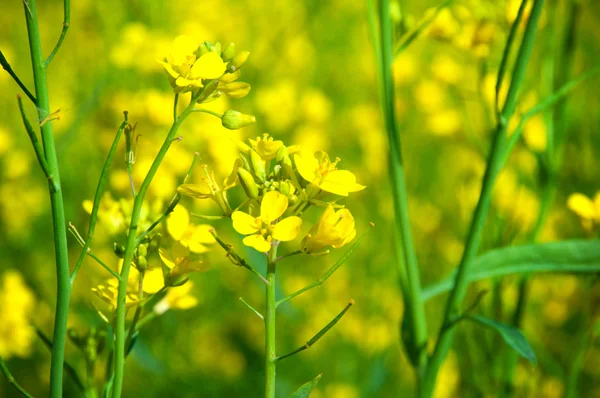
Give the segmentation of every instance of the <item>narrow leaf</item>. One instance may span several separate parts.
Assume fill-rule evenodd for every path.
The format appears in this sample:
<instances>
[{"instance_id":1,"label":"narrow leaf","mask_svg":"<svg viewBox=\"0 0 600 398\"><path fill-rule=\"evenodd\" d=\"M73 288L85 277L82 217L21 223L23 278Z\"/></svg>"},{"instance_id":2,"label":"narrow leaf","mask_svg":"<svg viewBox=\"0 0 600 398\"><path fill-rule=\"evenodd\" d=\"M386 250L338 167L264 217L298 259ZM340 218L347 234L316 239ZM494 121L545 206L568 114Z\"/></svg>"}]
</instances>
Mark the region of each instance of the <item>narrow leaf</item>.
<instances>
[{"instance_id":1,"label":"narrow leaf","mask_svg":"<svg viewBox=\"0 0 600 398\"><path fill-rule=\"evenodd\" d=\"M600 273L600 240L569 240L565 241L509 247L492 250L480 256L474 260L472 271L468 278L469 283L512 274L552 272L557 273ZM422 292L422 298L426 301L440 294L450 291L454 284L456 273L454 270L450 275L437 282L425 287Z\"/></svg>"},{"instance_id":2,"label":"narrow leaf","mask_svg":"<svg viewBox=\"0 0 600 398\"><path fill-rule=\"evenodd\" d=\"M473 321L483 326L493 329L499 333L507 344L517 352L517 353L525 358L534 365L536 364L536 357L533 349L525 337L518 328L498 322L488 318L476 315L465 315L465 319Z\"/></svg>"},{"instance_id":3,"label":"narrow leaf","mask_svg":"<svg viewBox=\"0 0 600 398\"><path fill-rule=\"evenodd\" d=\"M313 390L314 389L321 378L322 377L322 373L321 373L312 380L304 384L291 395L290 398L309 398Z\"/></svg>"}]
</instances>

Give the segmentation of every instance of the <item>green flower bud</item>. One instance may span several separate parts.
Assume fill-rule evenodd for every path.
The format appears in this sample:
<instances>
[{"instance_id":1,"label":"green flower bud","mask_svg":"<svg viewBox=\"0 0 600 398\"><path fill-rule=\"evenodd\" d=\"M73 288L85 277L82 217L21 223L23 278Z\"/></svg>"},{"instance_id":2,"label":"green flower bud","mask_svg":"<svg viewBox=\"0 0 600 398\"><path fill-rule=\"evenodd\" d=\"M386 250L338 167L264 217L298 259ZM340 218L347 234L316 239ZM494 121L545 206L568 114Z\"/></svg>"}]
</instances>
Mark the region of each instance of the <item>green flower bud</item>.
<instances>
[{"instance_id":1,"label":"green flower bud","mask_svg":"<svg viewBox=\"0 0 600 398\"><path fill-rule=\"evenodd\" d=\"M250 54L248 51L243 51L239 52L234 56L229 64L228 69L228 73L232 73L239 69L244 65L248 58Z\"/></svg>"},{"instance_id":2,"label":"green flower bud","mask_svg":"<svg viewBox=\"0 0 600 398\"><path fill-rule=\"evenodd\" d=\"M142 256L138 256L137 263L136 261L137 269L140 271L145 271L147 268L147 262L146 257Z\"/></svg>"},{"instance_id":3,"label":"green flower bud","mask_svg":"<svg viewBox=\"0 0 600 398\"><path fill-rule=\"evenodd\" d=\"M171 287L176 287L181 286L188 282L189 281L189 277L185 275L181 275L177 277L176 277L171 280L168 281L168 285Z\"/></svg>"},{"instance_id":4,"label":"green flower bud","mask_svg":"<svg viewBox=\"0 0 600 398\"><path fill-rule=\"evenodd\" d=\"M233 43L229 43L225 48L222 54L222 59L226 62L230 61L234 56L235 54L235 44Z\"/></svg>"},{"instance_id":5,"label":"green flower bud","mask_svg":"<svg viewBox=\"0 0 600 398\"><path fill-rule=\"evenodd\" d=\"M280 164L284 159L286 157L288 157L289 159L287 148L285 145L282 145L277 152L276 157L276 163Z\"/></svg>"},{"instance_id":6,"label":"green flower bud","mask_svg":"<svg viewBox=\"0 0 600 398\"><path fill-rule=\"evenodd\" d=\"M204 102L217 90L219 82L218 80L213 80L208 83L205 86L197 101L198 103L202 103Z\"/></svg>"},{"instance_id":7,"label":"green flower bud","mask_svg":"<svg viewBox=\"0 0 600 398\"><path fill-rule=\"evenodd\" d=\"M254 180L251 174L246 170L239 167L237 171L240 183L246 194L250 198L254 199L258 198L258 192L259 194L258 186Z\"/></svg>"},{"instance_id":8,"label":"green flower bud","mask_svg":"<svg viewBox=\"0 0 600 398\"><path fill-rule=\"evenodd\" d=\"M223 115L222 119L222 123L223 127L233 130L242 128L254 123L255 123L256 119L254 116L243 114L237 111L233 110L227 110Z\"/></svg>"},{"instance_id":9,"label":"green flower bud","mask_svg":"<svg viewBox=\"0 0 600 398\"><path fill-rule=\"evenodd\" d=\"M222 51L221 44L220 42L216 42L211 51L216 52L220 56Z\"/></svg>"},{"instance_id":10,"label":"green flower bud","mask_svg":"<svg viewBox=\"0 0 600 398\"><path fill-rule=\"evenodd\" d=\"M294 190L293 186L288 182L287 181L283 181L279 183L279 192L289 197L290 194L293 194Z\"/></svg>"},{"instance_id":11,"label":"green flower bud","mask_svg":"<svg viewBox=\"0 0 600 398\"><path fill-rule=\"evenodd\" d=\"M125 253L125 247L122 245L121 245L116 242L114 242L113 247L113 251L119 258L123 258Z\"/></svg>"},{"instance_id":12,"label":"green flower bud","mask_svg":"<svg viewBox=\"0 0 600 398\"><path fill-rule=\"evenodd\" d=\"M143 257L147 256L148 252L148 245L142 244L138 246L137 252L138 256L143 256Z\"/></svg>"},{"instance_id":13,"label":"green flower bud","mask_svg":"<svg viewBox=\"0 0 600 398\"><path fill-rule=\"evenodd\" d=\"M206 46L209 51L213 51L213 46L211 42L209 41L205 41L204 44Z\"/></svg>"},{"instance_id":14,"label":"green flower bud","mask_svg":"<svg viewBox=\"0 0 600 398\"><path fill-rule=\"evenodd\" d=\"M254 174L260 182L264 182L266 179L265 163L257 152L251 149L250 154L250 158L252 167Z\"/></svg>"},{"instance_id":15,"label":"green flower bud","mask_svg":"<svg viewBox=\"0 0 600 398\"><path fill-rule=\"evenodd\" d=\"M232 98L236 98L236 99L245 97L249 92L251 88L250 84L243 82L232 82L222 87L222 92Z\"/></svg>"},{"instance_id":16,"label":"green flower bud","mask_svg":"<svg viewBox=\"0 0 600 398\"><path fill-rule=\"evenodd\" d=\"M209 48L205 45L207 44L200 44L198 49L197 52L197 57L199 58L205 54L209 52Z\"/></svg>"}]
</instances>

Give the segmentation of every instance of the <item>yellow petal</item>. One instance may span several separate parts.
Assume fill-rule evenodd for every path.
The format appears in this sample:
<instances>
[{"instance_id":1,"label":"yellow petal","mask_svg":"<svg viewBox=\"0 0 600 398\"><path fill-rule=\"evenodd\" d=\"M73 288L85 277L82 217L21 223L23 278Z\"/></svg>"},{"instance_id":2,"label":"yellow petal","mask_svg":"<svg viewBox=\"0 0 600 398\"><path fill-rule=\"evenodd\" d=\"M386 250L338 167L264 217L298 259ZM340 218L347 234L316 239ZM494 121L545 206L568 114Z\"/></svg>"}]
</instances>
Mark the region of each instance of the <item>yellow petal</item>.
<instances>
[{"instance_id":1,"label":"yellow petal","mask_svg":"<svg viewBox=\"0 0 600 398\"><path fill-rule=\"evenodd\" d=\"M218 54L214 52L208 52L200 57L194 64L190 72L190 76L194 78L207 79L215 79L221 77L224 73L226 69L226 65Z\"/></svg>"},{"instance_id":2,"label":"yellow petal","mask_svg":"<svg viewBox=\"0 0 600 398\"><path fill-rule=\"evenodd\" d=\"M299 232L302 221L299 217L293 216L284 219L278 222L274 227L271 234L272 234L273 238L282 241L290 241L296 238Z\"/></svg>"},{"instance_id":3,"label":"yellow petal","mask_svg":"<svg viewBox=\"0 0 600 398\"><path fill-rule=\"evenodd\" d=\"M269 243L263 236L258 234L248 236L243 239L243 243L247 246L252 247L260 252L268 252L271 247L270 241Z\"/></svg>"},{"instance_id":4,"label":"yellow petal","mask_svg":"<svg viewBox=\"0 0 600 398\"><path fill-rule=\"evenodd\" d=\"M288 198L284 195L276 191L268 191L264 196L261 205L261 216L263 223L270 224L277 219L284 213L288 206Z\"/></svg>"},{"instance_id":5,"label":"yellow petal","mask_svg":"<svg viewBox=\"0 0 600 398\"><path fill-rule=\"evenodd\" d=\"M584 219L590 220L595 218L596 212L594 207L594 203L586 196L580 193L574 193L569 196L567 202L567 207L580 217Z\"/></svg>"},{"instance_id":6,"label":"yellow petal","mask_svg":"<svg viewBox=\"0 0 600 398\"><path fill-rule=\"evenodd\" d=\"M143 285L143 289L145 293L153 294L159 291L164 285L164 280L163 276L162 269L159 268L147 269L144 276Z\"/></svg>"},{"instance_id":7,"label":"yellow petal","mask_svg":"<svg viewBox=\"0 0 600 398\"><path fill-rule=\"evenodd\" d=\"M205 185L195 184L181 184L177 189L178 192L184 195L192 197L198 199L204 199L212 197L212 193L211 193L209 188Z\"/></svg>"},{"instance_id":8,"label":"yellow petal","mask_svg":"<svg viewBox=\"0 0 600 398\"><path fill-rule=\"evenodd\" d=\"M192 37L185 35L180 36L176 37L173 43L173 47L171 53L172 58L173 56L173 62L175 65L179 65L187 61L191 58L195 57L195 53L198 48L198 44Z\"/></svg>"},{"instance_id":9,"label":"yellow petal","mask_svg":"<svg viewBox=\"0 0 600 398\"><path fill-rule=\"evenodd\" d=\"M236 231L241 234L246 235L255 233L260 230L261 225L258 225L256 218L253 217L246 213L239 211L234 211L231 217L233 222L233 226Z\"/></svg>"},{"instance_id":10,"label":"yellow petal","mask_svg":"<svg viewBox=\"0 0 600 398\"><path fill-rule=\"evenodd\" d=\"M173 269L175 266L175 260L169 250L166 249L161 247L158 252L160 257L163 262L169 269Z\"/></svg>"},{"instance_id":11,"label":"yellow petal","mask_svg":"<svg viewBox=\"0 0 600 398\"><path fill-rule=\"evenodd\" d=\"M335 170L328 173L319 184L319 186L322 190L342 196L348 196L348 192L353 192L360 191L366 187L356 183L356 177L350 171L344 170Z\"/></svg>"},{"instance_id":12,"label":"yellow petal","mask_svg":"<svg viewBox=\"0 0 600 398\"><path fill-rule=\"evenodd\" d=\"M302 177L304 179L309 182L313 182L316 177L316 172L318 168L318 162L316 158L311 154L307 152L302 152L299 154L294 155L294 158L297 170Z\"/></svg>"},{"instance_id":13,"label":"yellow petal","mask_svg":"<svg viewBox=\"0 0 600 398\"><path fill-rule=\"evenodd\" d=\"M181 75L173 69L173 66L166 62L160 61L158 61L164 68L167 73L174 79L176 79Z\"/></svg>"},{"instance_id":14,"label":"yellow petal","mask_svg":"<svg viewBox=\"0 0 600 398\"><path fill-rule=\"evenodd\" d=\"M178 205L169 216L166 221L167 229L168 233L176 240L181 240L182 237L187 230L190 224L190 219L188 211L183 207Z\"/></svg>"},{"instance_id":15,"label":"yellow petal","mask_svg":"<svg viewBox=\"0 0 600 398\"><path fill-rule=\"evenodd\" d=\"M203 87L202 81L199 79L189 79L182 77L178 77L175 82L176 86L185 88L186 87L195 87L199 88Z\"/></svg>"}]
</instances>

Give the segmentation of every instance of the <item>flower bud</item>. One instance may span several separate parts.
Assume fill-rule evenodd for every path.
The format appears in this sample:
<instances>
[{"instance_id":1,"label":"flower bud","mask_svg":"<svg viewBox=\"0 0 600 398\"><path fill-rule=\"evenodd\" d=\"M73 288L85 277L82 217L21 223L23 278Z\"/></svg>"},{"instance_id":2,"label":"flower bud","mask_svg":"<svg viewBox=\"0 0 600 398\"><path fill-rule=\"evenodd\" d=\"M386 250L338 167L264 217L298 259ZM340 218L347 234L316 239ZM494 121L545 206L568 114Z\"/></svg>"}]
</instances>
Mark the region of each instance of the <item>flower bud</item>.
<instances>
[{"instance_id":1,"label":"flower bud","mask_svg":"<svg viewBox=\"0 0 600 398\"><path fill-rule=\"evenodd\" d=\"M137 267L136 268L140 271L144 271L146 270L148 265L147 262L146 257L142 256L138 256L138 258L136 264Z\"/></svg>"},{"instance_id":2,"label":"flower bud","mask_svg":"<svg viewBox=\"0 0 600 398\"><path fill-rule=\"evenodd\" d=\"M250 157L252 168L256 177L258 178L260 182L264 182L266 179L265 163L257 152L251 149L250 153Z\"/></svg>"},{"instance_id":3,"label":"flower bud","mask_svg":"<svg viewBox=\"0 0 600 398\"><path fill-rule=\"evenodd\" d=\"M232 59L228 67L228 72L232 73L239 69L244 65L248 58L250 54L248 51L242 51L235 54L235 55Z\"/></svg>"},{"instance_id":4,"label":"flower bud","mask_svg":"<svg viewBox=\"0 0 600 398\"><path fill-rule=\"evenodd\" d=\"M242 168L238 168L237 172L239 179L240 183L242 186L245 192L248 197L254 199L258 198L258 187L253 178L251 174L246 170Z\"/></svg>"},{"instance_id":5,"label":"flower bud","mask_svg":"<svg viewBox=\"0 0 600 398\"><path fill-rule=\"evenodd\" d=\"M147 256L148 250L148 246L144 244L140 244L137 250L137 254L144 257Z\"/></svg>"},{"instance_id":6,"label":"flower bud","mask_svg":"<svg viewBox=\"0 0 600 398\"><path fill-rule=\"evenodd\" d=\"M242 98L246 96L249 92L251 88L250 84L243 82L233 82L221 87L221 91L227 95L232 98Z\"/></svg>"},{"instance_id":7,"label":"flower bud","mask_svg":"<svg viewBox=\"0 0 600 398\"><path fill-rule=\"evenodd\" d=\"M223 115L222 119L222 123L223 127L233 130L242 128L254 123L256 120L255 116L243 114L237 111L233 110L227 110Z\"/></svg>"},{"instance_id":8,"label":"flower bud","mask_svg":"<svg viewBox=\"0 0 600 398\"><path fill-rule=\"evenodd\" d=\"M122 245L121 245L116 242L114 242L113 247L113 251L119 258L123 258L125 253L125 247Z\"/></svg>"},{"instance_id":9,"label":"flower bud","mask_svg":"<svg viewBox=\"0 0 600 398\"><path fill-rule=\"evenodd\" d=\"M213 80L208 83L205 86L197 100L198 103L202 103L206 101L217 89L219 84L218 80Z\"/></svg>"},{"instance_id":10,"label":"flower bud","mask_svg":"<svg viewBox=\"0 0 600 398\"><path fill-rule=\"evenodd\" d=\"M283 181L279 183L279 192L288 197L292 194L294 193L294 187L290 183L286 181Z\"/></svg>"},{"instance_id":11,"label":"flower bud","mask_svg":"<svg viewBox=\"0 0 600 398\"><path fill-rule=\"evenodd\" d=\"M216 52L220 57L222 52L221 44L220 42L216 42L211 51Z\"/></svg>"},{"instance_id":12,"label":"flower bud","mask_svg":"<svg viewBox=\"0 0 600 398\"><path fill-rule=\"evenodd\" d=\"M222 54L222 59L226 62L230 61L234 56L235 54L235 44L233 43L229 43L225 48Z\"/></svg>"},{"instance_id":13,"label":"flower bud","mask_svg":"<svg viewBox=\"0 0 600 398\"><path fill-rule=\"evenodd\" d=\"M125 127L126 148L125 155L125 162L129 164L135 164L135 159L138 141L140 136L135 134L135 130L137 123L133 125L129 124Z\"/></svg>"},{"instance_id":14,"label":"flower bud","mask_svg":"<svg viewBox=\"0 0 600 398\"><path fill-rule=\"evenodd\" d=\"M209 50L205 43L201 44L200 44L197 51L197 57L199 58L209 52Z\"/></svg>"}]
</instances>

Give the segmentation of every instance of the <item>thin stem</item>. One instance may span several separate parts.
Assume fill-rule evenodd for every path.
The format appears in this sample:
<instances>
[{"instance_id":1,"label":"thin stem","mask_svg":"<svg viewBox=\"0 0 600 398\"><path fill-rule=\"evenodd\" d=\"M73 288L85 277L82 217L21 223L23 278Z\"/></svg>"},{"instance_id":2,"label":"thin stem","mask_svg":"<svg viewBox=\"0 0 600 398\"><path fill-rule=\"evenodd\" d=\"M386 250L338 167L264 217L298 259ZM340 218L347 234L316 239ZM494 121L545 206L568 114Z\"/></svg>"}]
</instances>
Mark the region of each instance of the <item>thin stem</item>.
<instances>
[{"instance_id":1,"label":"thin stem","mask_svg":"<svg viewBox=\"0 0 600 398\"><path fill-rule=\"evenodd\" d=\"M222 119L223 115L217 112L202 108L196 108L192 111L195 112L200 112L210 114L220 119Z\"/></svg>"},{"instance_id":2,"label":"thin stem","mask_svg":"<svg viewBox=\"0 0 600 398\"><path fill-rule=\"evenodd\" d=\"M287 258L300 254L304 253L303 252L302 250L296 250L298 251L291 252L284 255L280 256L274 260L276 261L274 262L278 262L286 258Z\"/></svg>"},{"instance_id":3,"label":"thin stem","mask_svg":"<svg viewBox=\"0 0 600 398\"><path fill-rule=\"evenodd\" d=\"M208 230L213 236L217 242L227 253L227 257L231 260L233 264L243 267L247 269L259 278L263 283L267 285L269 284L268 280L264 277L253 267L244 259L235 252L231 245L227 244L217 236L216 232L212 229Z\"/></svg>"},{"instance_id":4,"label":"thin stem","mask_svg":"<svg viewBox=\"0 0 600 398\"><path fill-rule=\"evenodd\" d=\"M275 274L276 268L277 246L273 245L268 254L267 273L266 298L266 307L264 319L265 325L265 398L275 398L276 374L276 308L275 292L276 290L276 281Z\"/></svg>"},{"instance_id":5,"label":"thin stem","mask_svg":"<svg viewBox=\"0 0 600 398\"><path fill-rule=\"evenodd\" d=\"M49 167L47 162L41 145L34 130L26 116L21 97L20 95L17 95L18 104L24 126L32 144L35 153L41 168L45 175L50 185L51 189L55 191L59 189L50 172Z\"/></svg>"},{"instance_id":6,"label":"thin stem","mask_svg":"<svg viewBox=\"0 0 600 398\"><path fill-rule=\"evenodd\" d=\"M287 354L286 354L275 359L278 361L291 356L305 350L309 348L313 345L341 320L341 319L354 303L354 300L350 300L344 309L331 321L304 345Z\"/></svg>"},{"instance_id":7,"label":"thin stem","mask_svg":"<svg viewBox=\"0 0 600 398\"><path fill-rule=\"evenodd\" d=\"M413 241L408 209L408 200L404 166L402 156L400 136L395 113L395 104L394 81L392 72L393 56L393 25L390 14L390 0L382 0L380 14L381 60L380 78L382 102L384 113L385 125L388 138L389 150L388 158L396 222L396 245L399 256L398 262L402 263L401 272L401 286L408 318L412 356L416 364L418 379L422 378L427 365L427 328L424 303L421 297L421 286L418 263Z\"/></svg>"},{"instance_id":8,"label":"thin stem","mask_svg":"<svg viewBox=\"0 0 600 398\"><path fill-rule=\"evenodd\" d=\"M126 356L132 348L134 335L137 330L137 325L145 304L143 301L143 288L144 272L140 272L139 277L138 299L139 299L137 308L129 328L128 334L126 340Z\"/></svg>"},{"instance_id":9,"label":"thin stem","mask_svg":"<svg viewBox=\"0 0 600 398\"><path fill-rule=\"evenodd\" d=\"M132 192L132 196L135 200L136 195L135 184L133 179L132 164L131 162L126 162L126 167L129 178L131 190Z\"/></svg>"},{"instance_id":10,"label":"thin stem","mask_svg":"<svg viewBox=\"0 0 600 398\"><path fill-rule=\"evenodd\" d=\"M64 0L64 8L63 6L64 13L62 30L58 41L53 50L44 63L44 67L47 68L50 63L60 48L70 26L70 0Z\"/></svg>"},{"instance_id":11,"label":"thin stem","mask_svg":"<svg viewBox=\"0 0 600 398\"><path fill-rule=\"evenodd\" d=\"M297 291L281 299L276 302L276 307L313 288L318 286L322 284L341 267L354 252L366 234L367 233L363 233L343 255L316 281Z\"/></svg>"},{"instance_id":12,"label":"thin stem","mask_svg":"<svg viewBox=\"0 0 600 398\"><path fill-rule=\"evenodd\" d=\"M131 264L136 246L138 225L144 198L151 183L170 147L172 141L184 120L189 116L193 109L198 97L202 92L201 90L197 95L193 97L188 105L174 122L148 172L140 187L138 194L135 198L125 250L123 266L120 275L121 279L119 285L117 300L117 307L115 317L115 337L113 398L120 398L122 391L126 344L125 325L126 306L125 304L129 274Z\"/></svg>"},{"instance_id":13,"label":"thin stem","mask_svg":"<svg viewBox=\"0 0 600 398\"><path fill-rule=\"evenodd\" d=\"M179 94L177 93L174 98L173 113L173 121L176 122L178 118L178 110L179 98Z\"/></svg>"},{"instance_id":14,"label":"thin stem","mask_svg":"<svg viewBox=\"0 0 600 398\"><path fill-rule=\"evenodd\" d=\"M82 254L87 254L116 278L120 281L120 276L110 267L92 252L91 248L88 247ZM85 242L78 232L75 226L71 223L69 223L69 231L79 244L83 247L85 247ZM74 269L74 273L71 277L71 285L75 279L73 275L77 275L76 274Z\"/></svg>"},{"instance_id":15,"label":"thin stem","mask_svg":"<svg viewBox=\"0 0 600 398\"><path fill-rule=\"evenodd\" d=\"M429 397L433 394L437 373L443 362L450 348L453 337L454 327L448 327L460 314L460 307L466 293L473 261L477 254L480 244L487 216L489 211L494 183L503 166L507 123L514 113L518 99L517 95L524 79L525 73L532 51L538 24L544 0L534 0L531 13L516 61L507 98L500 114L483 181L479 200L476 207L463 254L458 270L454 286L447 303L444 318L434 350L430 359L423 387L422 396Z\"/></svg>"},{"instance_id":16,"label":"thin stem","mask_svg":"<svg viewBox=\"0 0 600 398\"><path fill-rule=\"evenodd\" d=\"M53 223L55 247L57 283L57 296L54 327L50 377L50 398L63 398L63 373L65 344L67 331L67 321L71 287L70 282L70 274L68 261L67 232L58 164L53 135L52 121L41 124L41 134L44 151L49 170L56 184L56 190L50 190L50 195ZM37 13L36 0L28 0L24 5L35 87L38 120L45 120L50 114L50 110L45 68L43 59Z\"/></svg>"},{"instance_id":17,"label":"thin stem","mask_svg":"<svg viewBox=\"0 0 600 398\"><path fill-rule=\"evenodd\" d=\"M2 52L0 50L0 64L3 68L13 79L19 86L32 102L33 104L37 104L37 100L15 73Z\"/></svg>"},{"instance_id":18,"label":"thin stem","mask_svg":"<svg viewBox=\"0 0 600 398\"><path fill-rule=\"evenodd\" d=\"M262 320L264 320L264 316L248 303L241 297L239 297L239 301L240 301L248 308L253 312Z\"/></svg>"},{"instance_id":19,"label":"thin stem","mask_svg":"<svg viewBox=\"0 0 600 398\"><path fill-rule=\"evenodd\" d=\"M0 359L0 370L4 375L7 379L8 383L12 385L23 397L30 398L34 398L28 393L27 393L25 389L19 385L19 384L12 375L3 360L1 356Z\"/></svg>"},{"instance_id":20,"label":"thin stem","mask_svg":"<svg viewBox=\"0 0 600 398\"><path fill-rule=\"evenodd\" d=\"M108 172L112 163L119 142L123 132L128 123L128 116L127 112L124 112L124 120L118 129L103 166L97 186L89 222L87 239L83 245L83 248L78 259L70 278L70 283L72 287L86 254L92 255L90 248L94 236L100 204L108 178ZM106 266L103 262L99 261L102 266L111 272L115 276L119 276L110 267Z\"/></svg>"},{"instance_id":21,"label":"thin stem","mask_svg":"<svg viewBox=\"0 0 600 398\"><path fill-rule=\"evenodd\" d=\"M145 231L137 238L136 246L149 234L168 217L170 213L172 213L179 202L181 198L181 194L177 193L173 197L164 213ZM192 162L188 171L186 175L183 180L182 184L186 183L191 176L194 168L199 157L199 153L197 151L194 155Z\"/></svg>"}]
</instances>

